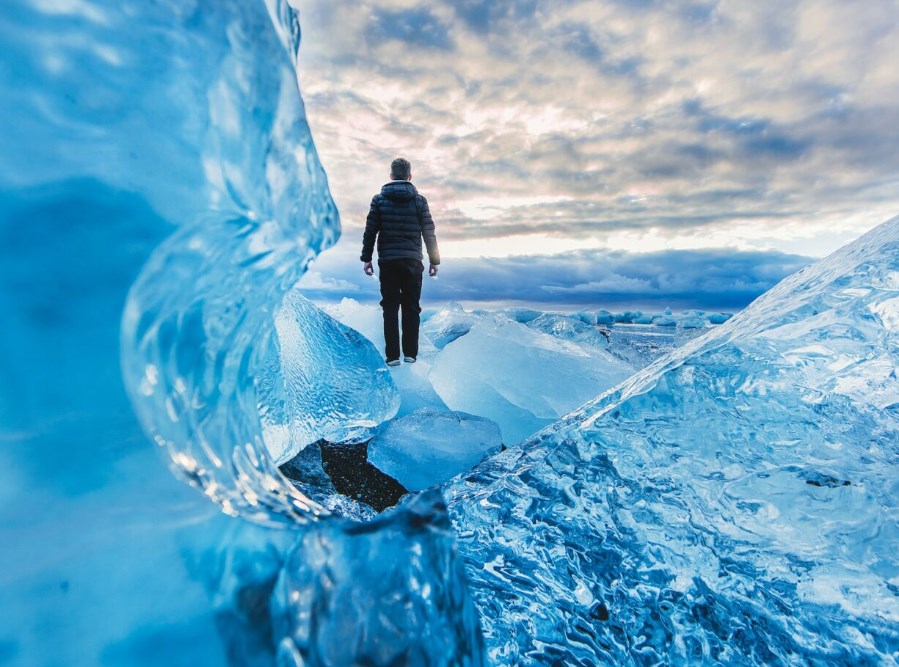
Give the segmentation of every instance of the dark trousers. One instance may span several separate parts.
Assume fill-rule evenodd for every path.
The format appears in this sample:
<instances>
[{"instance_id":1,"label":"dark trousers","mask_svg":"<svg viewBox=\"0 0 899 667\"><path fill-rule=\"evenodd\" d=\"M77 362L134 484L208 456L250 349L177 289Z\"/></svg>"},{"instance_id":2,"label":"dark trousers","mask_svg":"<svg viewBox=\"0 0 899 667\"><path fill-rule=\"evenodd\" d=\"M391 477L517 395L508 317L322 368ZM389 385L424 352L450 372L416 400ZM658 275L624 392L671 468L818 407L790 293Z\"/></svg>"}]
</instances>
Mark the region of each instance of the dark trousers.
<instances>
[{"instance_id":1,"label":"dark trousers","mask_svg":"<svg viewBox=\"0 0 899 667\"><path fill-rule=\"evenodd\" d=\"M417 357L418 351L420 316L421 309L419 304L421 293L424 268L422 262L410 259L399 259L379 262L380 286L382 298L381 303L384 321L384 334L386 346L385 355L388 360L398 359L400 355L400 338L398 316L398 310L402 310L402 352L404 356Z\"/></svg>"}]
</instances>

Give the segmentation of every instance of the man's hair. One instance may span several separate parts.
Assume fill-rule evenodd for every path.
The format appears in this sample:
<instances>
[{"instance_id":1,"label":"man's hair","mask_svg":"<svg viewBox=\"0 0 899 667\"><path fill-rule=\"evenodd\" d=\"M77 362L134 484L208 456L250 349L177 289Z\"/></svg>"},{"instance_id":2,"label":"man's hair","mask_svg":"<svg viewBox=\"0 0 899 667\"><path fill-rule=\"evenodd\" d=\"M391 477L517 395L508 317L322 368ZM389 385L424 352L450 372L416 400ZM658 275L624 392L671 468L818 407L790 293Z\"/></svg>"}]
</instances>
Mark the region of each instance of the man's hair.
<instances>
[{"instance_id":1,"label":"man's hair","mask_svg":"<svg viewBox=\"0 0 899 667\"><path fill-rule=\"evenodd\" d=\"M395 158L391 164L391 178L395 180L408 180L411 175L411 163L407 160L403 158Z\"/></svg>"}]
</instances>

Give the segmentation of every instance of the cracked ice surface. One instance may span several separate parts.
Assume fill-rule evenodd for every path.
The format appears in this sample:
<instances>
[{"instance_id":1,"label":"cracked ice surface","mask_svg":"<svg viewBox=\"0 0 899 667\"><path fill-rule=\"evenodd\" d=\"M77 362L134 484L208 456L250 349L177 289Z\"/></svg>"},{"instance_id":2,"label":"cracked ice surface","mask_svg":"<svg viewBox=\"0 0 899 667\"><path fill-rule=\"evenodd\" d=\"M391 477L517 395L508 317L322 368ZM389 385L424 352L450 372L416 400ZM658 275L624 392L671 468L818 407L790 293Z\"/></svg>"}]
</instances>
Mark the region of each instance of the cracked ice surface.
<instances>
[{"instance_id":1,"label":"cracked ice surface","mask_svg":"<svg viewBox=\"0 0 899 667\"><path fill-rule=\"evenodd\" d=\"M670 354L519 447L484 464L446 490L493 659L502 664L686 663L707 661L736 664L819 661L846 664L892 663L899 658L899 566L894 549L899 539L899 336L896 304L899 272L899 217L811 267L791 276L722 327Z\"/></svg>"}]
</instances>

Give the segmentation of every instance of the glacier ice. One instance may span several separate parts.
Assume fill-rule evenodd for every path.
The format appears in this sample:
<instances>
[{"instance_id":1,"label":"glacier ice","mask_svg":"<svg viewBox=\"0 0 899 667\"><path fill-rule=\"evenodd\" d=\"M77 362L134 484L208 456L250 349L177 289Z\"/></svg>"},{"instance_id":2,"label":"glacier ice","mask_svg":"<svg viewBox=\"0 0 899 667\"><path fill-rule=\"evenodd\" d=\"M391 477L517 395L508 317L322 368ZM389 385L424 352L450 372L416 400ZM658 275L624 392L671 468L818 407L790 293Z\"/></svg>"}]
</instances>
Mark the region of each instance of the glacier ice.
<instances>
[{"instance_id":1,"label":"glacier ice","mask_svg":"<svg viewBox=\"0 0 899 667\"><path fill-rule=\"evenodd\" d=\"M523 444L492 459L445 489L493 661L502 664L595 664L599 662L653 664L890 664L899 659L899 595L896 590L899 501L899 344L899 221L897 217L822 261L791 276L726 323L669 354Z\"/></svg>"},{"instance_id":2,"label":"glacier ice","mask_svg":"<svg viewBox=\"0 0 899 667\"><path fill-rule=\"evenodd\" d=\"M320 439L342 442L366 437L370 429L393 417L399 409L400 397L389 371L381 362L381 355L370 342L357 331L343 325L312 304L297 291L292 289L285 297L275 316L278 345L270 347L270 355L255 378L265 445L277 465L290 460L306 446Z\"/></svg>"},{"instance_id":3,"label":"glacier ice","mask_svg":"<svg viewBox=\"0 0 899 667\"><path fill-rule=\"evenodd\" d=\"M300 30L295 12L286 3L259 3L222 3L213 11L203 6L176 16L175 26L190 35L195 23L202 28L213 22L217 60L211 64L177 53L180 67L185 59L197 67L182 75L190 96L181 101L204 112L205 132L182 131L195 140L192 156L209 189L207 211L183 222L178 229L153 251L130 290L122 321L122 369L129 395L145 431L164 449L176 474L197 487L229 513L266 522L312 519L323 511L284 479L265 450L254 380L276 345L275 309L318 251L334 243L340 230L323 171L315 154L297 87L295 66Z\"/></svg>"},{"instance_id":4,"label":"glacier ice","mask_svg":"<svg viewBox=\"0 0 899 667\"><path fill-rule=\"evenodd\" d=\"M597 349L608 349L611 333L608 328L600 327L595 323L584 323L584 318L550 313L545 313L527 323L528 327L561 339L570 340Z\"/></svg>"},{"instance_id":5,"label":"glacier ice","mask_svg":"<svg viewBox=\"0 0 899 667\"><path fill-rule=\"evenodd\" d=\"M513 444L626 378L634 369L602 350L595 350L538 332L505 317L479 318L466 334L449 343L435 359L430 375L430 380L436 392L451 409L487 417L501 425L504 443Z\"/></svg>"},{"instance_id":6,"label":"glacier ice","mask_svg":"<svg viewBox=\"0 0 899 667\"><path fill-rule=\"evenodd\" d=\"M478 318L477 314L468 312L459 304L452 302L443 307L427 319L421 326L421 331L436 348L441 350L449 343L467 334Z\"/></svg>"},{"instance_id":7,"label":"glacier ice","mask_svg":"<svg viewBox=\"0 0 899 667\"><path fill-rule=\"evenodd\" d=\"M329 504L330 489L311 460L309 495L283 480L265 446L256 379L278 349L277 309L312 257L337 239L337 217L305 121L294 70L300 23L287 2L136 3L7 1L0 17L3 132L0 137L0 345L9 352L0 360L0 589L0 661L19 665L78 664L138 667L179 664L323 664L329 657L389 661L406 654L434 664L483 664L480 624L492 657L499 664L694 663L789 663L886 664L898 661L896 573L897 311L897 221L893 222L784 283L744 313L666 357L519 448L499 455L446 489L465 570L437 494L416 498L367 525L319 520L330 514L370 516L347 500ZM435 325L443 355L482 342L492 320L477 314L465 332ZM208 497L177 483L159 462L141 423L179 474ZM515 317L529 322L540 315L519 310ZM223 517L209 500L242 519Z\"/></svg>"},{"instance_id":8,"label":"glacier ice","mask_svg":"<svg viewBox=\"0 0 899 667\"><path fill-rule=\"evenodd\" d=\"M2 308L0 389L0 662L17 666L100 665L138 667L165 664L225 665L230 660L220 624L231 596L207 586L206 556L228 540L235 521L169 474L136 418L122 382L123 368L145 424L169 421L166 455L177 457L179 467L201 477L204 470L227 469L218 481L242 486L235 498L274 497L279 505L304 502L277 477L259 474L253 455L264 450L251 387L253 366L265 357L274 327L273 312L312 254L337 239L337 217L305 123L292 59L300 32L290 7L279 2L143 3L7 0L0 15L0 119L0 304ZM140 282L127 307L123 359L120 355L123 311L134 281ZM138 275L148 260L151 274Z\"/></svg>"},{"instance_id":9,"label":"glacier ice","mask_svg":"<svg viewBox=\"0 0 899 667\"><path fill-rule=\"evenodd\" d=\"M278 645L278 664L292 667L354 665L425 665L439 667L486 665L478 616L468 592L466 576L455 553L454 536L440 492L432 490L412 498L408 503L365 525L331 522L318 530L306 533L292 551L277 586L273 612L275 636L282 637Z\"/></svg>"},{"instance_id":10,"label":"glacier ice","mask_svg":"<svg viewBox=\"0 0 899 667\"><path fill-rule=\"evenodd\" d=\"M449 410L434 390L429 380L431 362L438 351L431 342L426 333L422 333L419 343L419 355L416 364L403 364L402 368L393 369L391 377L399 392L400 405L396 415L401 417L423 408L433 408L439 410ZM324 306L325 310L340 322L360 332L380 351L384 351L383 318L380 307L361 303L345 297L339 304Z\"/></svg>"},{"instance_id":11,"label":"glacier ice","mask_svg":"<svg viewBox=\"0 0 899 667\"><path fill-rule=\"evenodd\" d=\"M489 419L463 413L423 408L387 424L369 443L368 461L412 491L418 491L446 481L459 474L468 471L488 455L498 453L502 445L500 427Z\"/></svg>"},{"instance_id":12,"label":"glacier ice","mask_svg":"<svg viewBox=\"0 0 899 667\"><path fill-rule=\"evenodd\" d=\"M381 308L375 305L367 304L362 304L353 299L344 297L339 303L323 306L324 311L343 324L363 334L379 350L383 350L384 346L383 329L383 318Z\"/></svg>"}]
</instances>

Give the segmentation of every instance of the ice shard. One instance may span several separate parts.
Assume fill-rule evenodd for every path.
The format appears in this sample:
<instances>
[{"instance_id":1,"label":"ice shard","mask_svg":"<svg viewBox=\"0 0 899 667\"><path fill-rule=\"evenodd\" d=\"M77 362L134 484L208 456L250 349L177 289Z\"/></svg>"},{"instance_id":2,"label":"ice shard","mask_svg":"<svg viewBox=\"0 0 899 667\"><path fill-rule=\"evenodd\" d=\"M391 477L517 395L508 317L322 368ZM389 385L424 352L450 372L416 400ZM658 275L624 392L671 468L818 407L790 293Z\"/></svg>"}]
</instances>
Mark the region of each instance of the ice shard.
<instances>
[{"instance_id":1,"label":"ice shard","mask_svg":"<svg viewBox=\"0 0 899 667\"><path fill-rule=\"evenodd\" d=\"M419 491L447 481L457 475L468 471L488 455L499 453L501 446L501 434L499 426L491 420L469 414L429 408L423 408L385 425L369 444L368 459L374 466L395 479L409 491Z\"/></svg>"},{"instance_id":2,"label":"ice shard","mask_svg":"<svg viewBox=\"0 0 899 667\"><path fill-rule=\"evenodd\" d=\"M255 377L266 448L277 465L290 460L308 445L320 439L338 442L370 438L369 430L396 415L400 402L400 395L379 351L360 333L339 323L294 290L287 294L275 318L277 339L263 368Z\"/></svg>"},{"instance_id":3,"label":"ice shard","mask_svg":"<svg viewBox=\"0 0 899 667\"><path fill-rule=\"evenodd\" d=\"M895 218L820 262L788 278L727 323L668 355L514 450L507 451L446 490L493 660L500 664L699 664L891 664L899 657L899 564L895 553L899 527L899 220Z\"/></svg>"}]
</instances>

